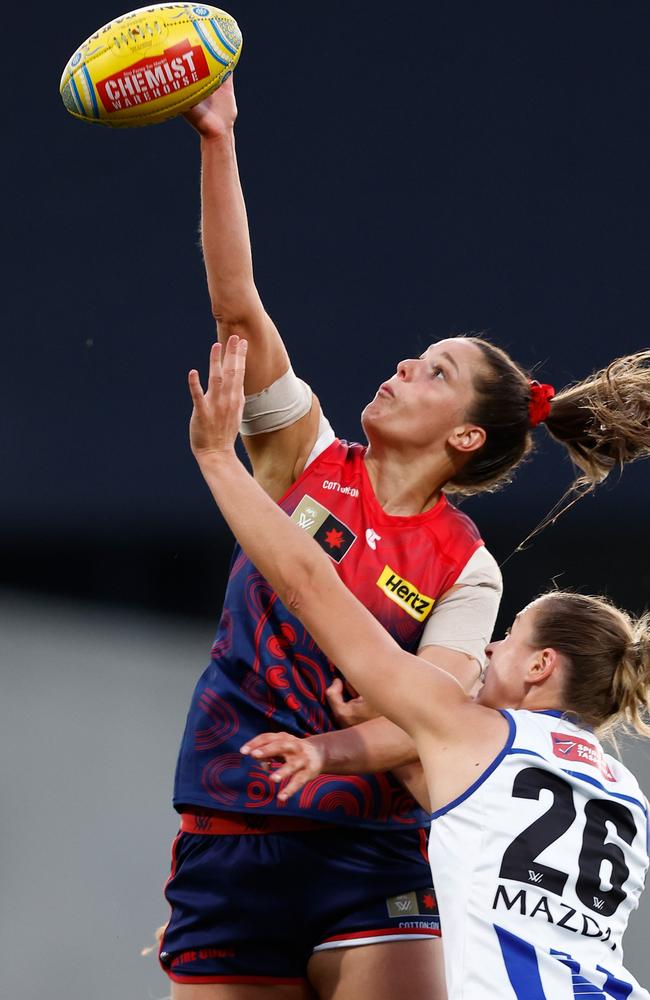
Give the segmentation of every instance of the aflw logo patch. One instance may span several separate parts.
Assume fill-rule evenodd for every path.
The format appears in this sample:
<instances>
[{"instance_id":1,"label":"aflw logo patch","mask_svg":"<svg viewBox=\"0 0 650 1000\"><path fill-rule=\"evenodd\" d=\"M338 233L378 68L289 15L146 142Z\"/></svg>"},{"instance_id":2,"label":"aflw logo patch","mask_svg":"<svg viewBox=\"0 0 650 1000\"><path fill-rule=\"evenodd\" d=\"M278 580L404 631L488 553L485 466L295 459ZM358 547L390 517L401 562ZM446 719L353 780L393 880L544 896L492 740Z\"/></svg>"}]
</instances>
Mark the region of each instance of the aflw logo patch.
<instances>
[{"instance_id":1,"label":"aflw logo patch","mask_svg":"<svg viewBox=\"0 0 650 1000\"><path fill-rule=\"evenodd\" d=\"M433 598L421 593L416 586L392 570L390 566L386 565L376 583L379 588L393 601L401 607L413 618L421 622L425 620L431 611L435 602Z\"/></svg>"},{"instance_id":2,"label":"aflw logo patch","mask_svg":"<svg viewBox=\"0 0 650 1000\"><path fill-rule=\"evenodd\" d=\"M356 539L356 535L341 521L335 517L324 507L308 495L305 495L290 517L312 536L334 561L339 563L348 551Z\"/></svg>"},{"instance_id":3,"label":"aflw logo patch","mask_svg":"<svg viewBox=\"0 0 650 1000\"><path fill-rule=\"evenodd\" d=\"M438 907L434 889L432 888L400 894L386 899L388 913L390 917L401 917L405 915L438 916Z\"/></svg>"}]
</instances>

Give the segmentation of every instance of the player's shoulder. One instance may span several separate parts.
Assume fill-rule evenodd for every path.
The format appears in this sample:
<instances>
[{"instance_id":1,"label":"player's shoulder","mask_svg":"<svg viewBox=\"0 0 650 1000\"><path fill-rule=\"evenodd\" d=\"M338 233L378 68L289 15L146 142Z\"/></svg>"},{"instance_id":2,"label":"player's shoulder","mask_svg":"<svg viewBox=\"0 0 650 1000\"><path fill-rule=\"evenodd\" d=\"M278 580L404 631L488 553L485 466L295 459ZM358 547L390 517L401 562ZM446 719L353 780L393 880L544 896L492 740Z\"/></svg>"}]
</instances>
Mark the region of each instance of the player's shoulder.
<instances>
[{"instance_id":1,"label":"player's shoulder","mask_svg":"<svg viewBox=\"0 0 650 1000\"><path fill-rule=\"evenodd\" d=\"M462 570L456 583L464 586L487 587L501 593L503 589L503 581L500 568L495 558L483 543L473 551Z\"/></svg>"},{"instance_id":2,"label":"player's shoulder","mask_svg":"<svg viewBox=\"0 0 650 1000\"><path fill-rule=\"evenodd\" d=\"M350 441L343 438L335 437L328 451L328 457L331 461L343 464L356 464L364 461L367 447L358 442Z\"/></svg>"},{"instance_id":3,"label":"player's shoulder","mask_svg":"<svg viewBox=\"0 0 650 1000\"><path fill-rule=\"evenodd\" d=\"M471 518L452 503L444 494L418 526L428 533L435 542L436 550L442 555L447 555L462 566L484 545L479 529Z\"/></svg>"},{"instance_id":4,"label":"player's shoulder","mask_svg":"<svg viewBox=\"0 0 650 1000\"><path fill-rule=\"evenodd\" d=\"M617 756L603 751L603 763L611 779L616 781L617 786L616 791L620 794L625 794L637 800L643 809L648 813L648 803L645 795L634 772Z\"/></svg>"},{"instance_id":5,"label":"player's shoulder","mask_svg":"<svg viewBox=\"0 0 650 1000\"><path fill-rule=\"evenodd\" d=\"M577 778L610 793L626 793L643 800L638 782L634 774L620 759L605 751L597 735L593 731L559 710L533 711L520 709L507 711L512 719L516 730L515 745L519 751L529 750L544 758L566 774Z\"/></svg>"},{"instance_id":6,"label":"player's shoulder","mask_svg":"<svg viewBox=\"0 0 650 1000\"><path fill-rule=\"evenodd\" d=\"M462 511L450 500L448 496L443 495L445 520L450 526L450 530L463 533L470 538L482 543L482 538L479 529L471 517Z\"/></svg>"},{"instance_id":7,"label":"player's shoulder","mask_svg":"<svg viewBox=\"0 0 650 1000\"><path fill-rule=\"evenodd\" d=\"M348 467L361 467L367 448L356 442L350 442L337 436L326 420L326 427L320 431L317 441L307 461L305 468L313 467L334 466L341 468Z\"/></svg>"}]
</instances>

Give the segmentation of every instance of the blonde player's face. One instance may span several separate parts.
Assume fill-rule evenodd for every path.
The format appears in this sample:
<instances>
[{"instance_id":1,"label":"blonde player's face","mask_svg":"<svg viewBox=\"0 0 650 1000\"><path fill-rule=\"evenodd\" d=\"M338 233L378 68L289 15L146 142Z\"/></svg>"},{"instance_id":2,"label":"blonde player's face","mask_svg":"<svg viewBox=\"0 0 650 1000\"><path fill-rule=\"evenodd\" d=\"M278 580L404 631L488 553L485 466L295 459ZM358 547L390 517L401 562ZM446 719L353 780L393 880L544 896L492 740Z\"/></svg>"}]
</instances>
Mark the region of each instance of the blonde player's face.
<instances>
[{"instance_id":1,"label":"blonde player's face","mask_svg":"<svg viewBox=\"0 0 650 1000\"><path fill-rule=\"evenodd\" d=\"M452 338L432 344L419 358L407 359L400 362L393 376L380 386L374 398L363 411L362 422L369 440L378 434L383 442L399 446L405 450L430 449L438 443L442 448L457 427L469 426L466 418L474 399L474 375L483 362L482 352L474 343L462 338Z\"/></svg>"},{"instance_id":2,"label":"blonde player's face","mask_svg":"<svg viewBox=\"0 0 650 1000\"><path fill-rule=\"evenodd\" d=\"M526 677L528 668L536 661L538 650L533 643L533 628L536 611L534 605L529 605L516 616L512 626L502 640L491 642L486 648L487 665L484 684L476 698L479 703L494 708L518 708L526 692Z\"/></svg>"}]
</instances>

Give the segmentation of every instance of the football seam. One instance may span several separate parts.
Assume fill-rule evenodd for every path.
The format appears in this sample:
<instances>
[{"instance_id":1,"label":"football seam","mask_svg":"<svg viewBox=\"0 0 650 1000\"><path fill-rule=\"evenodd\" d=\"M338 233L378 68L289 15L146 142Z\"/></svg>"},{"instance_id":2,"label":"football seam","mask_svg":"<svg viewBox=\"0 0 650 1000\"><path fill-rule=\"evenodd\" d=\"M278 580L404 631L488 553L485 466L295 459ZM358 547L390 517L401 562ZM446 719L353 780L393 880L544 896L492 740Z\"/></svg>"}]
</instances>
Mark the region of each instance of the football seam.
<instances>
[{"instance_id":1,"label":"football seam","mask_svg":"<svg viewBox=\"0 0 650 1000\"><path fill-rule=\"evenodd\" d=\"M74 67L69 70L70 75L74 75L82 66L89 66L91 62L102 56L110 49L108 45L100 51L95 52ZM194 25L195 21L191 19L184 19L174 23L181 26L183 24ZM199 35L198 40L203 50L207 51ZM231 59L235 57L220 43ZM241 51L241 41L238 49ZM81 53L83 49L76 50ZM94 80L92 85L95 85ZM209 51L207 54L210 55ZM70 60L68 65L70 65Z\"/></svg>"}]
</instances>

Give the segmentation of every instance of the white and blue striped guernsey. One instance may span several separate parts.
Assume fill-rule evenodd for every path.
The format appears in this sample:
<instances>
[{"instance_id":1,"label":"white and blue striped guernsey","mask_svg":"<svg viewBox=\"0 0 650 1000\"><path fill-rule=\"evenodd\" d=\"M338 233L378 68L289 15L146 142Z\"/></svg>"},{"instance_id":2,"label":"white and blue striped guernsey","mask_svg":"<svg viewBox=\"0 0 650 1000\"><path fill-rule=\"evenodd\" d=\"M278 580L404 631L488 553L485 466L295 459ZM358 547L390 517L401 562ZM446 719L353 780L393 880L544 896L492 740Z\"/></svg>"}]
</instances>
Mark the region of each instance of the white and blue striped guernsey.
<instances>
[{"instance_id":1,"label":"white and blue striped guernsey","mask_svg":"<svg viewBox=\"0 0 650 1000\"><path fill-rule=\"evenodd\" d=\"M432 815L429 852L441 917L449 1000L650 1000L650 996L623 967L622 938L630 914L637 906L648 866L648 804L635 778L618 760L604 753L594 733L569 722L557 712L516 711L503 712L510 725L508 742L494 762L465 794Z\"/></svg>"}]
</instances>

